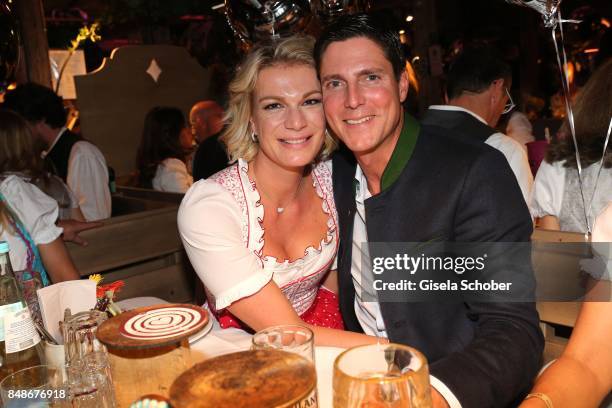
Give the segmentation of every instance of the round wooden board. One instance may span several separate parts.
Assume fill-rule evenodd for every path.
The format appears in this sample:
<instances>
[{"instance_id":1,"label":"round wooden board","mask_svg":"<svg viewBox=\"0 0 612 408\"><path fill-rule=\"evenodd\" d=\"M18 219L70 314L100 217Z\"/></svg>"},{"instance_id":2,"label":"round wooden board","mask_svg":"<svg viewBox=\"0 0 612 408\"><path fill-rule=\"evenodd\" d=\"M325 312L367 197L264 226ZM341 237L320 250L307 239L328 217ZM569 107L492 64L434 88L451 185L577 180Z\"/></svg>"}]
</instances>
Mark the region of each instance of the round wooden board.
<instances>
[{"instance_id":1,"label":"round wooden board","mask_svg":"<svg viewBox=\"0 0 612 408\"><path fill-rule=\"evenodd\" d=\"M308 396L316 389L316 376L314 365L304 358L296 354L275 350L252 350L219 356L195 365L176 379L170 388L170 400L173 407L206 408L214 408L230 406L234 408L261 407L288 407Z\"/></svg>"},{"instance_id":2,"label":"round wooden board","mask_svg":"<svg viewBox=\"0 0 612 408\"><path fill-rule=\"evenodd\" d=\"M106 321L97 329L97 337L100 342L113 349L145 349L162 347L178 343L203 329L209 319L207 311L201 307L188 304L164 304L138 308L125 312ZM134 325L147 324L145 333L134 331ZM174 326L178 326L185 325L186 329L180 329L177 334L170 333ZM173 321L171 316L173 312L175 317L177 313L181 316ZM183 316L194 319L189 322ZM158 334L154 334L156 329L160 329ZM153 337L145 337L148 335Z\"/></svg>"}]
</instances>

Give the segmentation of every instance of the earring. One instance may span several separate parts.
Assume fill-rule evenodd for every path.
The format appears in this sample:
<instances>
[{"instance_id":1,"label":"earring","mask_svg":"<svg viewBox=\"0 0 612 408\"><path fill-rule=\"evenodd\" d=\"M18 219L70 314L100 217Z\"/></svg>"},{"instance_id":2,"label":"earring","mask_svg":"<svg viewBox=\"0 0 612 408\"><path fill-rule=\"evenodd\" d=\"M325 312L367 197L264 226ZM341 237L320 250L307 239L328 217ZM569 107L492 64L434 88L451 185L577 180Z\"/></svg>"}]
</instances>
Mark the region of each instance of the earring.
<instances>
[{"instance_id":1,"label":"earring","mask_svg":"<svg viewBox=\"0 0 612 408\"><path fill-rule=\"evenodd\" d=\"M255 134L254 130L251 130L251 134L250 135L251 139L253 142L254 143L258 143L257 134Z\"/></svg>"}]
</instances>

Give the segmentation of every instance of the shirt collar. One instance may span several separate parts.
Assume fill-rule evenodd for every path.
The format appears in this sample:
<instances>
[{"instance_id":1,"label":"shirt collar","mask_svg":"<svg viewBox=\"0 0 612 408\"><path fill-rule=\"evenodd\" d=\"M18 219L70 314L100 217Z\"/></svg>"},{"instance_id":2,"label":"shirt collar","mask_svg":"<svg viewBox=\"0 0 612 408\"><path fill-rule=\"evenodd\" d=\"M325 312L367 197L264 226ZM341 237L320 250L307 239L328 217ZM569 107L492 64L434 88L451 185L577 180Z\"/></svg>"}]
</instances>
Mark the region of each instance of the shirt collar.
<instances>
[{"instance_id":1,"label":"shirt collar","mask_svg":"<svg viewBox=\"0 0 612 408\"><path fill-rule=\"evenodd\" d=\"M392 185L397 179L410 159L414 150L418 136L420 128L417 120L407 113L405 113L403 126L396 145L389 161L383 173L381 181L381 191L383 191ZM367 179L358 163L357 163L354 182L355 186L355 198L358 203L362 203L372 196L367 186Z\"/></svg>"},{"instance_id":2,"label":"shirt collar","mask_svg":"<svg viewBox=\"0 0 612 408\"><path fill-rule=\"evenodd\" d=\"M414 150L420 129L420 125L416 119L405 112L403 126L400 135L393 152L381 177L381 192L390 187L399 177L405 167L410 159Z\"/></svg>"},{"instance_id":3,"label":"shirt collar","mask_svg":"<svg viewBox=\"0 0 612 408\"><path fill-rule=\"evenodd\" d=\"M357 162L357 164L354 178L355 194L355 199L357 203L363 204L366 199L371 197L372 195L369 190L367 184L367 180L361 168Z\"/></svg>"},{"instance_id":4,"label":"shirt collar","mask_svg":"<svg viewBox=\"0 0 612 408\"><path fill-rule=\"evenodd\" d=\"M475 113L469 110L459 106L453 105L432 105L428 108L431 109L437 110L452 111L459 111L468 113L481 122L488 125L486 121L481 117Z\"/></svg>"},{"instance_id":5,"label":"shirt collar","mask_svg":"<svg viewBox=\"0 0 612 408\"><path fill-rule=\"evenodd\" d=\"M41 152L41 158L44 159L54 147L57 143L62 135L67 131L67 128L66 127L62 127L58 133L56 137L51 145L48 149Z\"/></svg>"}]
</instances>

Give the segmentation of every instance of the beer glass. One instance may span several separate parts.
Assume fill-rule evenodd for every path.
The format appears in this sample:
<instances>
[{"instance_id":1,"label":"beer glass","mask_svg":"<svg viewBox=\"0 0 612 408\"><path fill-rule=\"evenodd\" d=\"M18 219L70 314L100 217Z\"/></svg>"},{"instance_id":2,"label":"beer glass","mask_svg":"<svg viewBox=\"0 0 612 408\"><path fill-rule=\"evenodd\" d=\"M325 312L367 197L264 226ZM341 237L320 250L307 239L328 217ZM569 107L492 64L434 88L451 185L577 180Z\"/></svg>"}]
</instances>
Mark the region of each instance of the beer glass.
<instances>
[{"instance_id":1,"label":"beer glass","mask_svg":"<svg viewBox=\"0 0 612 408\"><path fill-rule=\"evenodd\" d=\"M256 350L261 349L275 349L294 353L298 354L314 363L314 349L313 344L314 334L309 328L298 325L280 325L267 328L256 333L252 339L252 349Z\"/></svg>"},{"instance_id":2,"label":"beer glass","mask_svg":"<svg viewBox=\"0 0 612 408\"><path fill-rule=\"evenodd\" d=\"M334 408L431 408L431 401L428 366L425 358L418 350L398 344L376 344L355 347L345 351L336 358L334 365L333 382Z\"/></svg>"},{"instance_id":3,"label":"beer glass","mask_svg":"<svg viewBox=\"0 0 612 408\"><path fill-rule=\"evenodd\" d=\"M61 368L44 365L39 365L20 370L9 375L0 384L0 398L3 407L9 408L30 407L49 407L60 408L69 407L69 394L64 382L65 379Z\"/></svg>"}]
</instances>

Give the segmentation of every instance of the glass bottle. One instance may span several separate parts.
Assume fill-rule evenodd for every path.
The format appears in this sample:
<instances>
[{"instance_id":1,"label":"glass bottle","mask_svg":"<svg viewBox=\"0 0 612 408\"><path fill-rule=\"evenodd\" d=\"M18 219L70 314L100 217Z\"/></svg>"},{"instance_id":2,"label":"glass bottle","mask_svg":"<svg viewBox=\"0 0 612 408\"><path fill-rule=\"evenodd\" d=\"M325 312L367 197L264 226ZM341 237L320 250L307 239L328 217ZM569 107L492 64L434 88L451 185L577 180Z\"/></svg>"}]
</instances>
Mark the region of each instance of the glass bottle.
<instances>
[{"instance_id":1,"label":"glass bottle","mask_svg":"<svg viewBox=\"0 0 612 408\"><path fill-rule=\"evenodd\" d=\"M0 381L13 372L33 366L44 364L44 353L43 344L35 326L12 268L9 256L9 246L7 242L0 240Z\"/></svg>"}]
</instances>

